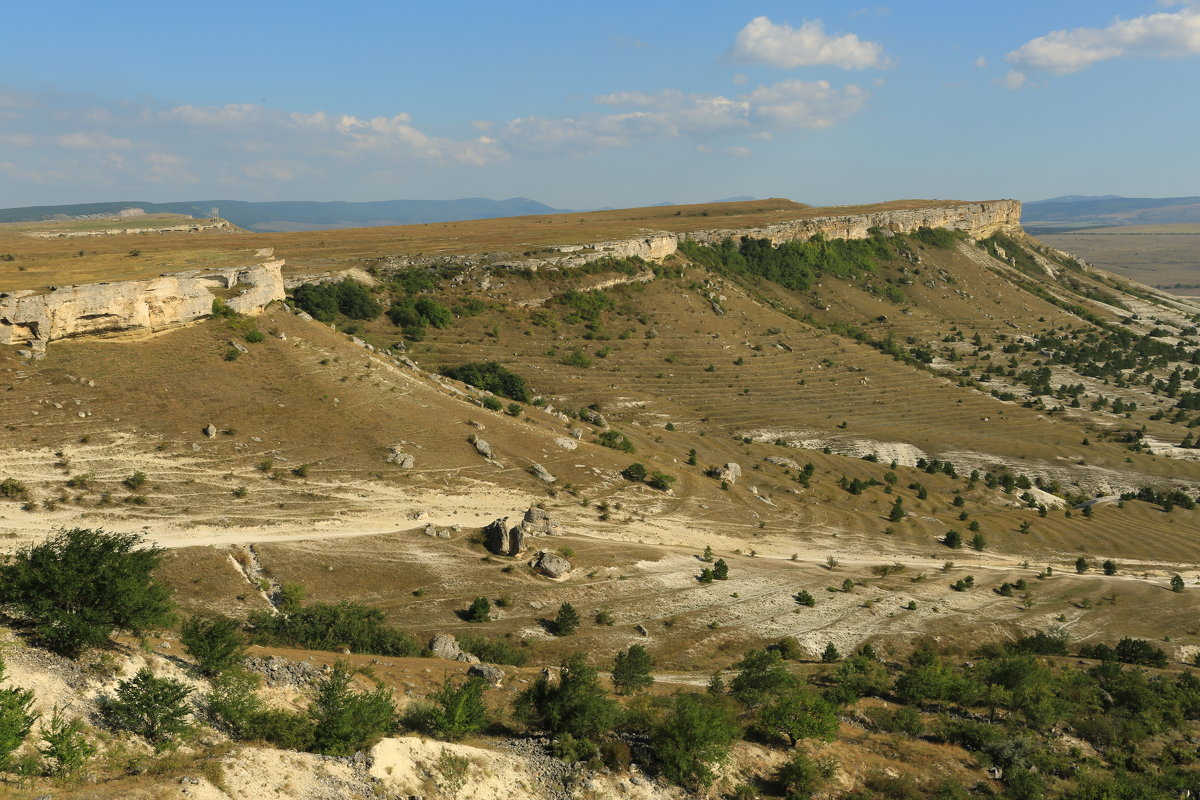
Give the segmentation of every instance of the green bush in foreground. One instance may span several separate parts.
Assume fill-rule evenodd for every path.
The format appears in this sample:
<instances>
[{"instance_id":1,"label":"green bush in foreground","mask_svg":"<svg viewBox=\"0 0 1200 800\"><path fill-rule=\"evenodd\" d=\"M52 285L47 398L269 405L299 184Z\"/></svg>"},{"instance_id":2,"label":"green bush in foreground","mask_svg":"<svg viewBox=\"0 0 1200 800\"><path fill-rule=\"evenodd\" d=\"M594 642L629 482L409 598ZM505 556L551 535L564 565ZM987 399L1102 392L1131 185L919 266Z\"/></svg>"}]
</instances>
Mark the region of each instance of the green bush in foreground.
<instances>
[{"instance_id":1,"label":"green bush in foreground","mask_svg":"<svg viewBox=\"0 0 1200 800\"><path fill-rule=\"evenodd\" d=\"M131 679L118 683L115 698L109 702L103 712L112 726L144 737L159 751L175 745L177 739L192 729L187 720L190 712L186 700L193 690L178 681L168 678L157 678L146 668L142 668Z\"/></svg>"},{"instance_id":2,"label":"green bush in foreground","mask_svg":"<svg viewBox=\"0 0 1200 800\"><path fill-rule=\"evenodd\" d=\"M329 675L315 685L315 695L308 712L314 724L313 751L324 755L347 756L372 744L394 729L396 717L391 690L381 687L371 691L361 692L352 688L353 673L345 662L337 661Z\"/></svg>"},{"instance_id":3,"label":"green bush in foreground","mask_svg":"<svg viewBox=\"0 0 1200 800\"><path fill-rule=\"evenodd\" d=\"M197 662L198 667L205 676L214 677L241 664L246 648L246 643L237 621L223 616L208 617L192 616L181 627L180 640L187 651Z\"/></svg>"},{"instance_id":4,"label":"green bush in foreground","mask_svg":"<svg viewBox=\"0 0 1200 800\"><path fill-rule=\"evenodd\" d=\"M386 623L383 612L379 609L345 601L336 604L318 603L309 604L288 615L274 615L266 611L252 613L248 621L252 628L253 643L280 646L292 646L331 651L347 649L352 652L401 657L419 655L422 648L413 636Z\"/></svg>"},{"instance_id":5,"label":"green bush in foreground","mask_svg":"<svg viewBox=\"0 0 1200 800\"><path fill-rule=\"evenodd\" d=\"M23 618L32 624L40 640L53 651L73 657L86 648L105 644L114 630L137 634L172 622L169 590L152 577L162 558L162 549L146 546L141 535L77 528L58 532L41 543L19 551L10 562L0 567L0 602L12 604Z\"/></svg>"}]
</instances>

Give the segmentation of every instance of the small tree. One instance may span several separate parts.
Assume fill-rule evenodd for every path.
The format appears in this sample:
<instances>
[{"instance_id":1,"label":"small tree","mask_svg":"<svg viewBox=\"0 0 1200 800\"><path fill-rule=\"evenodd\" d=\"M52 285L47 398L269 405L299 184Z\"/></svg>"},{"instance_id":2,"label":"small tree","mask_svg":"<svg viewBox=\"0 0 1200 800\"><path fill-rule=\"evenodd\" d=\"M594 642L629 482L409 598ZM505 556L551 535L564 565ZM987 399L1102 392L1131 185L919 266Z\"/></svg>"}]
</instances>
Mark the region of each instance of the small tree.
<instances>
[{"instance_id":1,"label":"small tree","mask_svg":"<svg viewBox=\"0 0 1200 800\"><path fill-rule=\"evenodd\" d=\"M116 692L116 697L108 703L105 714L114 727L145 737L159 751L172 746L176 738L188 732L191 728L187 721L189 711L186 700L193 690L173 678L156 678L148 668L143 667L130 679L119 683Z\"/></svg>"},{"instance_id":2,"label":"small tree","mask_svg":"<svg viewBox=\"0 0 1200 800\"><path fill-rule=\"evenodd\" d=\"M701 558L704 562L708 563L712 563L714 559L714 554L713 550L710 546L706 546L703 554Z\"/></svg>"},{"instance_id":3,"label":"small tree","mask_svg":"<svg viewBox=\"0 0 1200 800\"><path fill-rule=\"evenodd\" d=\"M652 746L664 776L687 789L696 790L711 783L715 777L712 766L726 758L731 745L740 733L735 712L726 699L713 694L681 693L673 697L663 718L655 727L652 734Z\"/></svg>"},{"instance_id":4,"label":"small tree","mask_svg":"<svg viewBox=\"0 0 1200 800\"><path fill-rule=\"evenodd\" d=\"M962 545L962 535L955 529L948 530L943 539L943 544L948 547L954 549L959 549Z\"/></svg>"},{"instance_id":5,"label":"small tree","mask_svg":"<svg viewBox=\"0 0 1200 800\"><path fill-rule=\"evenodd\" d=\"M841 654L832 642L829 642L822 654L822 663L835 663L841 659Z\"/></svg>"},{"instance_id":6,"label":"small tree","mask_svg":"<svg viewBox=\"0 0 1200 800\"><path fill-rule=\"evenodd\" d=\"M704 567L697 579L700 584L711 584L714 580L714 574L712 568Z\"/></svg>"},{"instance_id":7,"label":"small tree","mask_svg":"<svg viewBox=\"0 0 1200 800\"><path fill-rule=\"evenodd\" d=\"M309 716L314 722L315 734L313 749L322 755L347 756L370 745L394 728L395 714L391 690L381 687L364 693L352 689L353 672L345 662L337 661L330 673L316 684L314 697L308 709Z\"/></svg>"},{"instance_id":8,"label":"small tree","mask_svg":"<svg viewBox=\"0 0 1200 800\"><path fill-rule=\"evenodd\" d=\"M645 466L639 462L635 462L623 469L621 474L627 480L638 483L642 482L646 479L648 472Z\"/></svg>"},{"instance_id":9,"label":"small tree","mask_svg":"<svg viewBox=\"0 0 1200 800\"><path fill-rule=\"evenodd\" d=\"M781 735L787 738L792 747L802 738L817 738L827 741L833 740L838 724L836 707L816 692L806 687L797 686L784 691L760 709L755 718L754 726L762 736L773 738Z\"/></svg>"},{"instance_id":10,"label":"small tree","mask_svg":"<svg viewBox=\"0 0 1200 800\"><path fill-rule=\"evenodd\" d=\"M728 565L723 559L717 559L713 566L713 577L718 580L724 580L728 579L729 570Z\"/></svg>"},{"instance_id":11,"label":"small tree","mask_svg":"<svg viewBox=\"0 0 1200 800\"><path fill-rule=\"evenodd\" d=\"M652 661L649 654L643 646L635 644L625 651L620 652L616 655L612 672L612 681L618 692L622 694L633 694L654 684L654 679L651 673Z\"/></svg>"},{"instance_id":12,"label":"small tree","mask_svg":"<svg viewBox=\"0 0 1200 800\"><path fill-rule=\"evenodd\" d=\"M246 643L237 621L223 616L208 617L192 616L183 624L180 635L181 641L188 653L194 658L201 673L208 677L214 677L241 664L246 650Z\"/></svg>"},{"instance_id":13,"label":"small tree","mask_svg":"<svg viewBox=\"0 0 1200 800\"><path fill-rule=\"evenodd\" d=\"M76 716L68 720L60 708L55 705L50 722L42 726L39 752L47 761L48 773L65 781L75 780L97 748L89 742L84 734L84 721Z\"/></svg>"},{"instance_id":14,"label":"small tree","mask_svg":"<svg viewBox=\"0 0 1200 800\"><path fill-rule=\"evenodd\" d=\"M1175 574L1171 579L1170 584L1172 592L1180 592L1184 591L1185 585L1184 579L1179 574Z\"/></svg>"},{"instance_id":15,"label":"small tree","mask_svg":"<svg viewBox=\"0 0 1200 800\"><path fill-rule=\"evenodd\" d=\"M888 520L894 522L898 522L904 519L906 514L901 497L897 497L888 514Z\"/></svg>"},{"instance_id":16,"label":"small tree","mask_svg":"<svg viewBox=\"0 0 1200 800\"><path fill-rule=\"evenodd\" d=\"M986 544L986 540L982 533L976 532L972 538L970 545L973 549L980 552L984 551Z\"/></svg>"},{"instance_id":17,"label":"small tree","mask_svg":"<svg viewBox=\"0 0 1200 800\"><path fill-rule=\"evenodd\" d=\"M556 735L569 734L578 739L592 742L602 734L611 730L619 715L621 709L607 694L599 682L597 671L587 663L582 653L573 653L564 658L561 664L559 681L553 682L544 673L532 686L521 693L514 702L514 710L518 719L533 728Z\"/></svg>"},{"instance_id":18,"label":"small tree","mask_svg":"<svg viewBox=\"0 0 1200 800\"><path fill-rule=\"evenodd\" d=\"M16 687L0 688L0 770L7 771L11 768L12 753L18 749L24 741L37 717L30 709L34 700L34 692ZM0 681L4 676L4 665L0 660Z\"/></svg>"},{"instance_id":19,"label":"small tree","mask_svg":"<svg viewBox=\"0 0 1200 800\"><path fill-rule=\"evenodd\" d=\"M1087 572L1089 568L1089 564L1086 558L1079 556L1075 562L1075 571L1079 574L1083 574Z\"/></svg>"},{"instance_id":20,"label":"small tree","mask_svg":"<svg viewBox=\"0 0 1200 800\"><path fill-rule=\"evenodd\" d=\"M1111 560L1105 560L1103 563L1103 571L1105 575L1110 576L1115 575L1117 571L1117 564Z\"/></svg>"},{"instance_id":21,"label":"small tree","mask_svg":"<svg viewBox=\"0 0 1200 800\"><path fill-rule=\"evenodd\" d=\"M783 690L796 684L796 678L783 666L781 654L772 650L752 650L747 652L741 661L736 665L740 671L730 682L730 694L747 708L753 710Z\"/></svg>"},{"instance_id":22,"label":"small tree","mask_svg":"<svg viewBox=\"0 0 1200 800\"><path fill-rule=\"evenodd\" d=\"M440 690L429 697L436 705L428 717L430 733L442 739L457 740L481 730L487 723L487 710L483 697L488 684L484 679L477 677L470 678L457 686L447 676Z\"/></svg>"},{"instance_id":23,"label":"small tree","mask_svg":"<svg viewBox=\"0 0 1200 800\"><path fill-rule=\"evenodd\" d=\"M816 605L814 596L808 590L801 590L794 595L795 602L799 605L807 607L812 607Z\"/></svg>"},{"instance_id":24,"label":"small tree","mask_svg":"<svg viewBox=\"0 0 1200 800\"><path fill-rule=\"evenodd\" d=\"M478 623L490 621L491 604L486 597L476 597L465 613L466 622Z\"/></svg>"},{"instance_id":25,"label":"small tree","mask_svg":"<svg viewBox=\"0 0 1200 800\"><path fill-rule=\"evenodd\" d=\"M553 633L557 636L567 636L573 634L580 624L580 619L577 613L573 607L569 602L564 602L560 607L558 612L554 621L554 629Z\"/></svg>"},{"instance_id":26,"label":"small tree","mask_svg":"<svg viewBox=\"0 0 1200 800\"><path fill-rule=\"evenodd\" d=\"M10 562L0 567L0 602L10 603L33 624L40 639L58 653L74 657L85 648L103 644L115 629L136 633L167 624L171 621L169 590L152 578L163 554L158 547L144 547L141 535L77 528L57 533L41 543L19 551Z\"/></svg>"},{"instance_id":27,"label":"small tree","mask_svg":"<svg viewBox=\"0 0 1200 800\"><path fill-rule=\"evenodd\" d=\"M816 762L802 750L795 754L777 770L774 776L776 782L781 785L784 791L784 800L809 800L834 773L836 767L833 762Z\"/></svg>"}]
</instances>

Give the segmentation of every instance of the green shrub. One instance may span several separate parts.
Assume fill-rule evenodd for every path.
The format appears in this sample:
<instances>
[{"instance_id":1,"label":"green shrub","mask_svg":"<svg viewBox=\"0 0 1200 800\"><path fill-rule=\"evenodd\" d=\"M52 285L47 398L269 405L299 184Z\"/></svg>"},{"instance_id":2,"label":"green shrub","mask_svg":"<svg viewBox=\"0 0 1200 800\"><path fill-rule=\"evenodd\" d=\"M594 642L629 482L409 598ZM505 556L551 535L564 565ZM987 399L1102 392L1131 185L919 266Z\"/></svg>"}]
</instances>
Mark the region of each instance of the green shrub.
<instances>
[{"instance_id":1,"label":"green shrub","mask_svg":"<svg viewBox=\"0 0 1200 800\"><path fill-rule=\"evenodd\" d=\"M482 678L474 677L456 685L448 675L439 691L430 696L434 704L427 717L428 733L441 739L456 740L477 732L487 724L487 710L483 697L488 684Z\"/></svg>"},{"instance_id":2,"label":"green shrub","mask_svg":"<svg viewBox=\"0 0 1200 800\"><path fill-rule=\"evenodd\" d=\"M42 725L39 752L46 761L46 771L51 775L64 781L69 781L76 778L96 751L96 747L89 742L84 734L85 724L79 717L67 718L59 707L55 706L49 721Z\"/></svg>"},{"instance_id":3,"label":"green shrub","mask_svg":"<svg viewBox=\"0 0 1200 800\"><path fill-rule=\"evenodd\" d=\"M581 348L577 347L571 350L568 354L561 359L561 363L567 366L571 366L583 369L589 368L593 363L593 361Z\"/></svg>"},{"instance_id":4,"label":"green shrub","mask_svg":"<svg viewBox=\"0 0 1200 800\"><path fill-rule=\"evenodd\" d=\"M458 637L458 643L463 651L474 655L485 663L519 666L523 666L528 662L529 656L528 650L518 644L503 638L493 638L464 634Z\"/></svg>"},{"instance_id":5,"label":"green shrub","mask_svg":"<svg viewBox=\"0 0 1200 800\"><path fill-rule=\"evenodd\" d=\"M16 687L8 687L0 690L0 770L7 771L12 767L12 755L22 744L30 731L37 716L31 709L34 699L34 692ZM4 665L0 660L0 679L4 678Z\"/></svg>"},{"instance_id":6,"label":"green shrub","mask_svg":"<svg viewBox=\"0 0 1200 800\"><path fill-rule=\"evenodd\" d=\"M352 652L401 657L418 655L422 649L413 636L386 623L383 612L379 609L344 601L336 604L318 603L310 604L288 615L276 615L263 611L252 613L248 621L252 628L251 638L254 643L275 646L290 646L331 651L347 649Z\"/></svg>"},{"instance_id":7,"label":"green shrub","mask_svg":"<svg viewBox=\"0 0 1200 800\"><path fill-rule=\"evenodd\" d=\"M644 481L647 475L647 469L643 464L636 462L622 470L621 474L627 480L640 483Z\"/></svg>"},{"instance_id":8,"label":"green shrub","mask_svg":"<svg viewBox=\"0 0 1200 800\"><path fill-rule=\"evenodd\" d=\"M133 491L140 489L147 481L147 477L145 473L140 471L135 471L133 474L125 478L122 482L124 486Z\"/></svg>"},{"instance_id":9,"label":"green shrub","mask_svg":"<svg viewBox=\"0 0 1200 800\"><path fill-rule=\"evenodd\" d=\"M518 720L532 728L558 736L569 734L577 739L592 741L613 729L621 709L607 694L599 682L597 670L588 664L582 653L573 653L562 659L559 680L553 681L543 673L532 686L521 693L514 702L514 711Z\"/></svg>"},{"instance_id":10,"label":"green shrub","mask_svg":"<svg viewBox=\"0 0 1200 800\"><path fill-rule=\"evenodd\" d=\"M0 482L0 498L15 500L28 500L28 488L20 481L9 477Z\"/></svg>"},{"instance_id":11,"label":"green shrub","mask_svg":"<svg viewBox=\"0 0 1200 800\"><path fill-rule=\"evenodd\" d=\"M491 604L486 597L476 597L470 606L466 611L464 617L467 622L478 623L490 621Z\"/></svg>"},{"instance_id":12,"label":"green shrub","mask_svg":"<svg viewBox=\"0 0 1200 800\"><path fill-rule=\"evenodd\" d=\"M652 488L662 491L669 491L677 480L676 477L659 471L655 471L651 473L646 482Z\"/></svg>"},{"instance_id":13,"label":"green shrub","mask_svg":"<svg viewBox=\"0 0 1200 800\"><path fill-rule=\"evenodd\" d=\"M525 380L497 362L471 362L457 367L441 369L441 373L447 377L512 400L524 403L529 401L529 393Z\"/></svg>"},{"instance_id":14,"label":"green shrub","mask_svg":"<svg viewBox=\"0 0 1200 800\"><path fill-rule=\"evenodd\" d=\"M775 772L774 779L782 788L784 800L810 800L834 774L836 770L836 763L830 760L814 761L806 752L798 751Z\"/></svg>"},{"instance_id":15,"label":"green shrub","mask_svg":"<svg viewBox=\"0 0 1200 800\"><path fill-rule=\"evenodd\" d=\"M171 623L170 591L152 577L161 560L163 551L155 546L145 547L141 535L77 528L58 532L41 543L21 550L0 568L0 602L11 604L21 617L31 623L41 641L60 654L74 656L86 648L104 644L114 629L138 633Z\"/></svg>"},{"instance_id":16,"label":"green shrub","mask_svg":"<svg viewBox=\"0 0 1200 800\"><path fill-rule=\"evenodd\" d=\"M740 734L735 711L725 698L709 694L679 693L672 697L663 718L654 728L651 738L653 750L663 776L689 790L697 790L712 783L715 776L713 766L726 758L730 747Z\"/></svg>"},{"instance_id":17,"label":"green shrub","mask_svg":"<svg viewBox=\"0 0 1200 800\"><path fill-rule=\"evenodd\" d=\"M609 430L597 434L597 443L603 446L623 452L634 452L634 444L623 434L616 431Z\"/></svg>"},{"instance_id":18,"label":"green shrub","mask_svg":"<svg viewBox=\"0 0 1200 800\"><path fill-rule=\"evenodd\" d=\"M308 709L308 715L313 720L315 732L312 749L318 753L335 756L349 756L370 746L395 728L396 718L391 690L381 687L371 691L360 692L352 688L353 673L347 664L339 660L328 675L316 683L314 697Z\"/></svg>"},{"instance_id":19,"label":"green shrub","mask_svg":"<svg viewBox=\"0 0 1200 800\"><path fill-rule=\"evenodd\" d=\"M569 602L564 602L560 607L553 624L553 633L557 636L567 636L573 634L578 628L580 621L578 614Z\"/></svg>"},{"instance_id":20,"label":"green shrub","mask_svg":"<svg viewBox=\"0 0 1200 800\"><path fill-rule=\"evenodd\" d=\"M266 339L265 334L256 329L248 331L244 335L244 339L249 343L260 343Z\"/></svg>"},{"instance_id":21,"label":"green shrub","mask_svg":"<svg viewBox=\"0 0 1200 800\"><path fill-rule=\"evenodd\" d=\"M113 727L145 737L159 751L173 745L178 737L190 731L191 727L187 721L189 710L186 700L193 690L178 681L168 678L157 678L146 668L142 668L131 679L118 683L115 696L104 708L104 715Z\"/></svg>"},{"instance_id":22,"label":"green shrub","mask_svg":"<svg viewBox=\"0 0 1200 800\"><path fill-rule=\"evenodd\" d=\"M338 313L353 319L375 319L383 310L366 286L348 277L338 282L324 283L306 283L292 290L292 299L296 306L322 322L332 322Z\"/></svg>"},{"instance_id":23,"label":"green shrub","mask_svg":"<svg viewBox=\"0 0 1200 800\"><path fill-rule=\"evenodd\" d=\"M237 621L223 616L206 617L193 615L182 625L180 637L183 646L196 661L201 673L212 678L240 665L245 654L246 644Z\"/></svg>"}]
</instances>

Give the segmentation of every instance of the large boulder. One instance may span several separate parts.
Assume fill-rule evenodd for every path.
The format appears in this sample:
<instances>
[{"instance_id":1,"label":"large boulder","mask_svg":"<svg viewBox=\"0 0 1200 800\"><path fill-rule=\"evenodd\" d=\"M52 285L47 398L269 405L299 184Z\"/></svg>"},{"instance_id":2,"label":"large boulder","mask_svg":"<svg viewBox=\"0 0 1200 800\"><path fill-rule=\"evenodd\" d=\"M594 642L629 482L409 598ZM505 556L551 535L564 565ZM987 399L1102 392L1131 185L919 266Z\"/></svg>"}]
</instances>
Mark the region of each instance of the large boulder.
<instances>
[{"instance_id":1,"label":"large boulder","mask_svg":"<svg viewBox=\"0 0 1200 800\"><path fill-rule=\"evenodd\" d=\"M547 483L555 483L557 479L542 465L535 463L528 468L528 471L535 477Z\"/></svg>"},{"instance_id":2,"label":"large boulder","mask_svg":"<svg viewBox=\"0 0 1200 800\"><path fill-rule=\"evenodd\" d=\"M570 562L561 555L542 549L530 563L534 569L549 577L557 579L567 574L572 568Z\"/></svg>"},{"instance_id":3,"label":"large boulder","mask_svg":"<svg viewBox=\"0 0 1200 800\"><path fill-rule=\"evenodd\" d=\"M516 556L525 549L524 541L525 533L520 527L509 528L507 517L495 520L483 529L484 544L489 551L497 555L508 556Z\"/></svg>"},{"instance_id":4,"label":"large boulder","mask_svg":"<svg viewBox=\"0 0 1200 800\"><path fill-rule=\"evenodd\" d=\"M561 533L561 526L554 521L546 510L535 506L528 509L525 513L520 526L525 535L557 535Z\"/></svg>"},{"instance_id":5,"label":"large boulder","mask_svg":"<svg viewBox=\"0 0 1200 800\"><path fill-rule=\"evenodd\" d=\"M505 676L504 670L495 665L479 663L481 664L473 664L468 670L467 675L473 677L479 677L485 680L493 687L500 687Z\"/></svg>"},{"instance_id":6,"label":"large boulder","mask_svg":"<svg viewBox=\"0 0 1200 800\"><path fill-rule=\"evenodd\" d=\"M438 634L433 637L429 646L429 650L434 657L468 663L478 663L479 659L473 655L462 651L455 637L449 634Z\"/></svg>"},{"instance_id":7,"label":"large boulder","mask_svg":"<svg viewBox=\"0 0 1200 800\"><path fill-rule=\"evenodd\" d=\"M485 458L489 459L493 459L493 451L489 443L481 438L475 437L472 443L479 454Z\"/></svg>"},{"instance_id":8,"label":"large boulder","mask_svg":"<svg viewBox=\"0 0 1200 800\"><path fill-rule=\"evenodd\" d=\"M730 462L716 469L715 476L719 479L727 482L732 485L743 474L739 464L734 462Z\"/></svg>"}]
</instances>

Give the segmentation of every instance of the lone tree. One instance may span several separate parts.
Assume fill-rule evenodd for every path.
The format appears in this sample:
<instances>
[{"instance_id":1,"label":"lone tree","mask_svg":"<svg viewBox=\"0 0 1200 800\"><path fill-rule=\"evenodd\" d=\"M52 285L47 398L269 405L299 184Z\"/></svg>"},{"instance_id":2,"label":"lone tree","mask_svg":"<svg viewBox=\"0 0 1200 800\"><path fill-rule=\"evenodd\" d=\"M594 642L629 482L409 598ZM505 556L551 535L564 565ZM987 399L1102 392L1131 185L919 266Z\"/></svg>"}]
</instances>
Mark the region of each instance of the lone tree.
<instances>
[{"instance_id":1,"label":"lone tree","mask_svg":"<svg viewBox=\"0 0 1200 800\"><path fill-rule=\"evenodd\" d=\"M472 677L457 686L447 675L441 688L429 698L437 705L431 712L428 719L429 732L441 739L456 740L479 731L487 724L487 709L483 697L488 684L483 678Z\"/></svg>"},{"instance_id":2,"label":"lone tree","mask_svg":"<svg viewBox=\"0 0 1200 800\"><path fill-rule=\"evenodd\" d=\"M706 546L703 555L701 556L701 560L707 563L712 563L714 559L714 554L711 546Z\"/></svg>"},{"instance_id":3,"label":"lone tree","mask_svg":"<svg viewBox=\"0 0 1200 800\"><path fill-rule=\"evenodd\" d=\"M897 497L888 515L888 521L897 522L905 519L906 513L902 502L902 498Z\"/></svg>"},{"instance_id":4,"label":"lone tree","mask_svg":"<svg viewBox=\"0 0 1200 800\"><path fill-rule=\"evenodd\" d=\"M1171 579L1170 584L1172 592L1180 592L1184 591L1185 585L1184 579L1179 574L1175 574Z\"/></svg>"},{"instance_id":5,"label":"lone tree","mask_svg":"<svg viewBox=\"0 0 1200 800\"><path fill-rule=\"evenodd\" d=\"M635 644L625 651L620 652L616 655L612 675L613 686L622 694L631 694L653 685L654 680L651 674L652 661L649 654L643 646Z\"/></svg>"},{"instance_id":6,"label":"lone tree","mask_svg":"<svg viewBox=\"0 0 1200 800\"><path fill-rule=\"evenodd\" d=\"M1116 574L1117 570L1117 564L1111 560L1106 560L1103 564L1103 571L1105 575L1111 576Z\"/></svg>"},{"instance_id":7,"label":"lone tree","mask_svg":"<svg viewBox=\"0 0 1200 800\"><path fill-rule=\"evenodd\" d=\"M962 536L956 529L951 529L946 532L943 542L947 547L955 549L961 548L962 542Z\"/></svg>"},{"instance_id":8,"label":"lone tree","mask_svg":"<svg viewBox=\"0 0 1200 800\"><path fill-rule=\"evenodd\" d=\"M1089 568L1089 564L1086 558L1079 556L1075 562L1075 569L1078 574L1083 574L1087 572Z\"/></svg>"},{"instance_id":9,"label":"lone tree","mask_svg":"<svg viewBox=\"0 0 1200 800\"><path fill-rule=\"evenodd\" d=\"M32 624L39 638L53 651L72 657L87 648L104 644L115 629L135 634L171 623L170 591L151 577L162 558L161 548L145 546L141 535L79 528L59 532L41 543L19 551L10 562L0 567L0 602L11 604Z\"/></svg>"},{"instance_id":10,"label":"lone tree","mask_svg":"<svg viewBox=\"0 0 1200 800\"><path fill-rule=\"evenodd\" d=\"M313 722L315 731L313 750L324 755L348 756L373 744L394 728L395 714L392 691L381 686L373 691L356 691L352 686L354 673L345 662L337 661L329 675L316 683L314 696L307 713Z\"/></svg>"},{"instance_id":11,"label":"lone tree","mask_svg":"<svg viewBox=\"0 0 1200 800\"><path fill-rule=\"evenodd\" d=\"M713 577L718 580L727 580L729 572L728 564L722 559L717 559L712 568Z\"/></svg>"},{"instance_id":12,"label":"lone tree","mask_svg":"<svg viewBox=\"0 0 1200 800\"><path fill-rule=\"evenodd\" d=\"M577 612L569 602L565 602L561 605L554 622L554 629L553 633L557 636L565 636L573 634L580 624L580 619Z\"/></svg>"},{"instance_id":13,"label":"lone tree","mask_svg":"<svg viewBox=\"0 0 1200 800\"><path fill-rule=\"evenodd\" d=\"M489 601L486 597L476 597L465 613L466 621L474 623L485 622L490 621L491 605Z\"/></svg>"},{"instance_id":14,"label":"lone tree","mask_svg":"<svg viewBox=\"0 0 1200 800\"><path fill-rule=\"evenodd\" d=\"M982 533L976 532L972 538L970 545L975 550L981 552L986 548L986 540Z\"/></svg>"}]
</instances>

